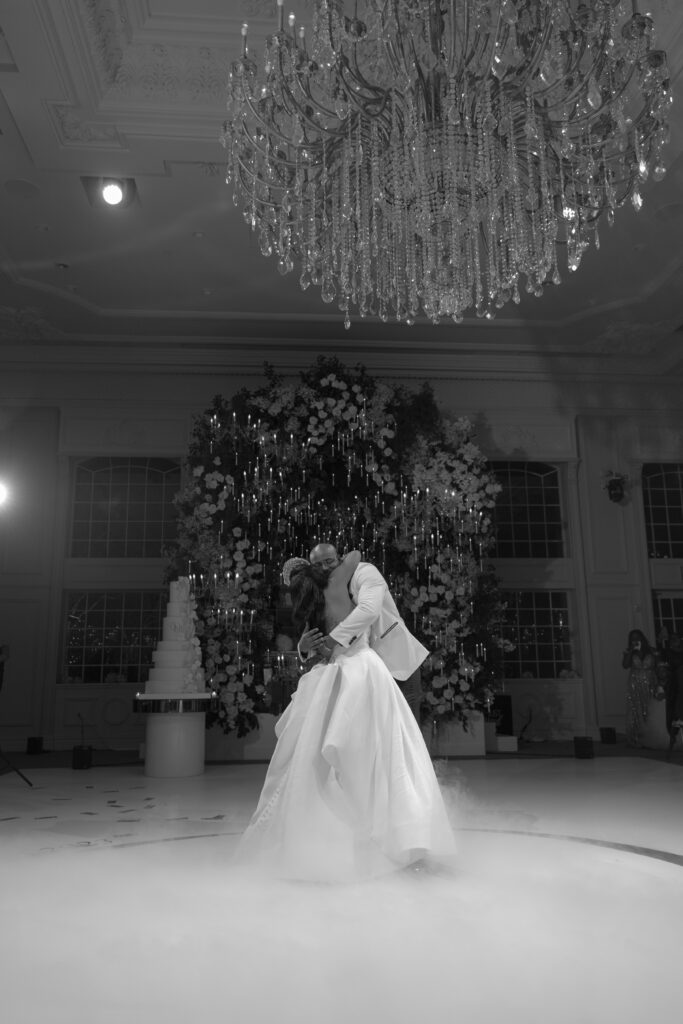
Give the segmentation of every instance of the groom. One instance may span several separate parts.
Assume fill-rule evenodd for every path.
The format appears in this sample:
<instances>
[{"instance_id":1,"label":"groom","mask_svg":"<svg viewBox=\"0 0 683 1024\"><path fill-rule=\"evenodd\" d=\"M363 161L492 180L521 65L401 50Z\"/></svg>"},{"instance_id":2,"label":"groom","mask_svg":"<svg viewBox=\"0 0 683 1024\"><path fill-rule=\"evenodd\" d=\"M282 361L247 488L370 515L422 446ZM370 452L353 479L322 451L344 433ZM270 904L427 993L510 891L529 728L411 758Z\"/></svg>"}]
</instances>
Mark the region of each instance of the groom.
<instances>
[{"instance_id":1,"label":"groom","mask_svg":"<svg viewBox=\"0 0 683 1024\"><path fill-rule=\"evenodd\" d=\"M430 652L408 630L389 591L386 581L376 567L370 563L360 562L349 583L349 592L356 608L325 637L316 629L305 632L299 641L298 648L301 657L308 657L309 653L331 653L336 645L347 647L369 627L370 633L370 645L382 659L398 683L415 716L419 722L421 691L419 667ZM334 546L330 544L319 544L310 551L310 563L322 566L328 573L341 563Z\"/></svg>"}]
</instances>

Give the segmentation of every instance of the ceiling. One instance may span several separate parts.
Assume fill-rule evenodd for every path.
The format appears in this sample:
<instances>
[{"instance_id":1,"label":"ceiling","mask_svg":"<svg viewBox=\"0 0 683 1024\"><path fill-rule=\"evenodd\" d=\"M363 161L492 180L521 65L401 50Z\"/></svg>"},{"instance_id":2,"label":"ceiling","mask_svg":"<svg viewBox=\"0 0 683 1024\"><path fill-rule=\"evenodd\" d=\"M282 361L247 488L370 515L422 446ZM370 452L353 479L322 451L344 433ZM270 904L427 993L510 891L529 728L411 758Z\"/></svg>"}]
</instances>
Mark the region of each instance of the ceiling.
<instances>
[{"instance_id":1,"label":"ceiling","mask_svg":"<svg viewBox=\"0 0 683 1024\"><path fill-rule=\"evenodd\" d=\"M683 374L683 157L683 100L674 102L665 181L647 184L640 214L627 205L617 216L615 227L602 229L600 251L589 250L577 274L564 273L561 287L550 286L539 300L525 294L519 307L509 304L492 324L469 316L462 325L395 325L355 319L347 332L336 308L324 305L317 290L300 291L296 273L282 279L273 259L264 259L224 180L224 152L220 144L226 75L240 48L240 24L248 20L251 53L258 55L275 22L275 0L4 0L0 8L0 360L17 363L42 353L54 361L78 358L139 359L210 360L230 351L257 365L274 354L282 365L319 350L395 367L460 367L464 372L480 366L541 372L548 357L566 374L624 374L663 379ZM668 52L675 94L683 66L683 4L678 0L648 0L660 43ZM124 209L93 207L83 178L120 175L135 180L137 199ZM291 5L310 24L311 0Z\"/></svg>"}]
</instances>

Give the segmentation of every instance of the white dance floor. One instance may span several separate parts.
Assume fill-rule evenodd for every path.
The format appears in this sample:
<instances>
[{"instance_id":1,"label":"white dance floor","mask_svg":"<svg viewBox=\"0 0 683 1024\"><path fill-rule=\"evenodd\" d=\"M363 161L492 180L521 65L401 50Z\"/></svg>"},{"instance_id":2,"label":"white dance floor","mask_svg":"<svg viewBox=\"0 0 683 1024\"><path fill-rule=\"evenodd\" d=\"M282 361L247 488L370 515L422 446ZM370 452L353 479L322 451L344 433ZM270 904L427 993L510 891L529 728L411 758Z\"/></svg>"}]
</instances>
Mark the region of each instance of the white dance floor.
<instances>
[{"instance_id":1,"label":"white dance floor","mask_svg":"<svg viewBox=\"0 0 683 1024\"><path fill-rule=\"evenodd\" d=\"M408 1022L440 1024L636 1022L680 1013L683 936L683 767L645 758L463 760L439 766L459 835L459 867L452 877L406 873L365 885L335 887L250 880L230 866L231 852L253 809L265 772L265 765L210 765L202 777L180 780L148 780L140 766L89 769L25 769L33 789L12 772L0 776L0 1005L3 1024L87 1024L218 1021L240 1024L403 1024Z\"/></svg>"}]
</instances>

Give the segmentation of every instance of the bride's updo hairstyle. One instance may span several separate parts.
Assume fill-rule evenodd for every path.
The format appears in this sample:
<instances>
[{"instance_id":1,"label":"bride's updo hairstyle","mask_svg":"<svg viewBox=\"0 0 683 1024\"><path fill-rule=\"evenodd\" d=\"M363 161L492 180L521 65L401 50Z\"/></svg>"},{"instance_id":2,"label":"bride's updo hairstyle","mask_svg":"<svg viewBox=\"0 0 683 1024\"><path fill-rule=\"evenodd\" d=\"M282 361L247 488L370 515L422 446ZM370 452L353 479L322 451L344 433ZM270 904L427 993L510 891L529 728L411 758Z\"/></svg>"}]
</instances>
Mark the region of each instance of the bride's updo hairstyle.
<instances>
[{"instance_id":1,"label":"bride's updo hairstyle","mask_svg":"<svg viewBox=\"0 0 683 1024\"><path fill-rule=\"evenodd\" d=\"M322 633L326 632L324 617L325 606L324 593L327 582L327 572L322 566L305 563L301 565L293 567L290 576L290 591L292 598L292 620L296 629L301 632L308 623L308 629L318 628Z\"/></svg>"}]
</instances>

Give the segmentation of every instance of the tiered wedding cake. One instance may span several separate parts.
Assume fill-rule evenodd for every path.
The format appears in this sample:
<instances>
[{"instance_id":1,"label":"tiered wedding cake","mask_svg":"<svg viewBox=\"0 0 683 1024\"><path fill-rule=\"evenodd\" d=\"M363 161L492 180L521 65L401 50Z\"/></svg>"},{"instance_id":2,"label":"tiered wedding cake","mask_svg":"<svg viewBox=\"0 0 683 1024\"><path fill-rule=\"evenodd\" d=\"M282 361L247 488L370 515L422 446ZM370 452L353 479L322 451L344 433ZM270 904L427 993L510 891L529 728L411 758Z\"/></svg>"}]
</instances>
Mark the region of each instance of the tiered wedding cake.
<instances>
[{"instance_id":1,"label":"tiered wedding cake","mask_svg":"<svg viewBox=\"0 0 683 1024\"><path fill-rule=\"evenodd\" d=\"M153 654L154 667L150 668L146 694L161 694L168 695L203 692L205 687L204 673L201 664L201 650L195 632L196 615L195 602L190 593L190 585L188 577L183 577L170 583L170 599L167 605L167 614L163 621L162 638Z\"/></svg>"}]
</instances>

